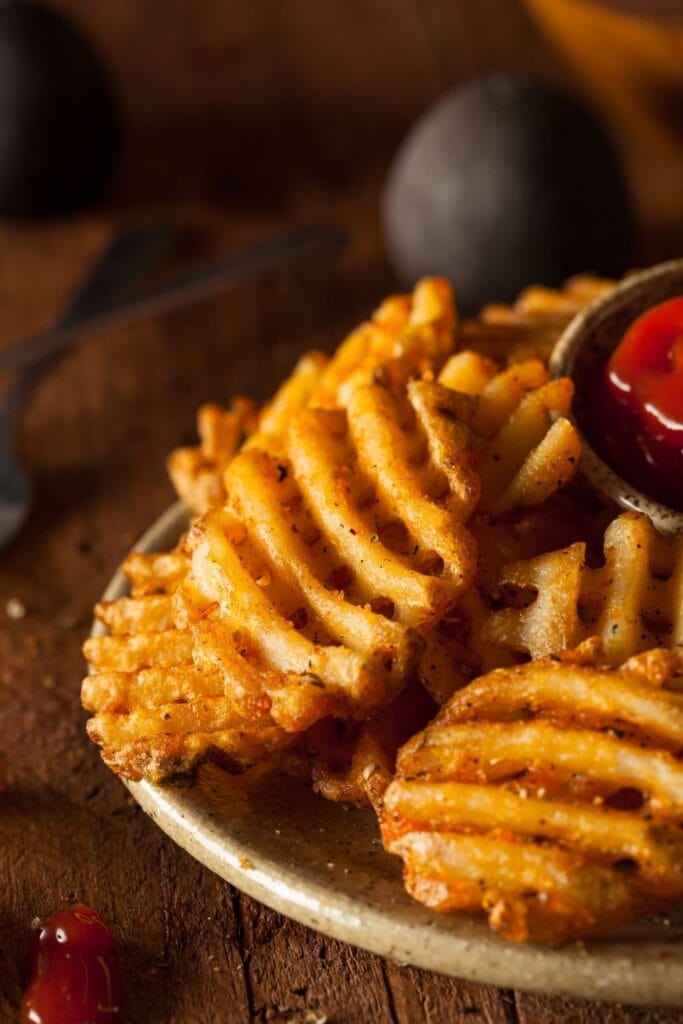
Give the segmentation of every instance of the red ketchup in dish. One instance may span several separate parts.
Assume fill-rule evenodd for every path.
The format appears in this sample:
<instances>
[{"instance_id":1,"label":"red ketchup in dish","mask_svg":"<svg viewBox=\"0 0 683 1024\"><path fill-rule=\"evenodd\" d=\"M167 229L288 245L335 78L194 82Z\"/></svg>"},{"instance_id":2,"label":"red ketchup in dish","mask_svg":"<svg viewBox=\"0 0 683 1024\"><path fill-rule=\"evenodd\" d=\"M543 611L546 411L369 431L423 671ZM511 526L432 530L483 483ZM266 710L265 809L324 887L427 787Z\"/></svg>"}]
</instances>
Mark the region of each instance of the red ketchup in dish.
<instances>
[{"instance_id":1,"label":"red ketchup in dish","mask_svg":"<svg viewBox=\"0 0 683 1024\"><path fill-rule=\"evenodd\" d=\"M683 296L663 302L646 311L632 323L596 381L588 411L593 424L592 439L597 450L624 478L654 499L683 511Z\"/></svg>"},{"instance_id":2,"label":"red ketchup in dish","mask_svg":"<svg viewBox=\"0 0 683 1024\"><path fill-rule=\"evenodd\" d=\"M25 1024L110 1024L118 1019L121 993L119 978L112 951L113 935L106 921L100 914L81 903L42 919L38 919L31 949L32 980L23 1000L21 1021Z\"/></svg>"}]
</instances>

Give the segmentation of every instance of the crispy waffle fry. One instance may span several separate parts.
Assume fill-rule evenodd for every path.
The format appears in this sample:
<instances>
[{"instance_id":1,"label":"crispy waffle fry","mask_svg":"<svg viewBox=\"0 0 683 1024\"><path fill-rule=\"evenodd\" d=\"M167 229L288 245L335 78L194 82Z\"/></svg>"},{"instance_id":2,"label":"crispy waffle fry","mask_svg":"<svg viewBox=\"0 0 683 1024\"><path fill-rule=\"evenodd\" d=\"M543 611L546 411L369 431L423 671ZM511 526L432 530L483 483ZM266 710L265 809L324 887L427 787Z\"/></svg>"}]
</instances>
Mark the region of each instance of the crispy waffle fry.
<instances>
[{"instance_id":1,"label":"crispy waffle fry","mask_svg":"<svg viewBox=\"0 0 683 1024\"><path fill-rule=\"evenodd\" d=\"M476 559L473 541L464 525L478 498L478 481L470 464L470 434L459 416L460 397L432 380L412 380L416 374L437 369L452 346L455 318L449 286L435 278L418 284L412 298L392 298L326 364L320 357L305 357L263 414L247 445L224 466L224 506L204 515L192 529L184 552L128 560L133 595L98 610L113 635L89 641L85 650L98 674L84 683L84 702L96 714L89 729L118 771L156 778L190 769L197 761L218 751L240 767L330 715L366 715L399 694L423 646L417 627L439 617L470 586ZM203 453L217 465L227 449L217 442Z\"/></svg>"},{"instance_id":2,"label":"crispy waffle fry","mask_svg":"<svg viewBox=\"0 0 683 1024\"><path fill-rule=\"evenodd\" d=\"M404 684L423 645L417 629L438 619L470 587L476 562L475 545L464 525L478 500L478 480L471 466L470 431L462 424L461 405L469 400L430 379L414 380L412 375L440 364L452 342L454 318L449 288L433 278L417 286L411 304L403 299L387 300L373 320L349 338L326 368L310 407L291 415L284 436L272 445L272 435L262 431L231 461L225 473L226 507L203 518L190 532L191 574L178 596L193 635L195 663L202 659L224 671L230 693L261 696L274 720L288 732L301 732L325 716L365 715L391 700Z\"/></svg>"},{"instance_id":3,"label":"crispy waffle fry","mask_svg":"<svg viewBox=\"0 0 683 1024\"><path fill-rule=\"evenodd\" d=\"M94 671L82 683L82 704L94 714L87 725L90 737L102 746L102 758L118 773L133 780L145 777L157 782L192 774L199 762L210 759L219 762L231 771L240 770L263 758L285 741L281 731L258 705L247 707L226 696L222 674L194 665L192 637L188 630L176 626L172 597L187 572L187 559L180 550L167 554L131 554L123 565L134 595L114 602L100 602L94 613L109 628L110 635L88 638L83 650Z\"/></svg>"},{"instance_id":4,"label":"crispy waffle fry","mask_svg":"<svg viewBox=\"0 0 683 1024\"><path fill-rule=\"evenodd\" d=\"M624 513L610 524L604 536L604 564L596 569L586 564L586 546L581 542L526 561L511 562L503 571L498 581L503 600L511 605L494 612L484 626L483 635L488 643L535 658L559 653L592 636L600 637L606 659L612 665L617 665L632 655L656 644L670 646L683 644L683 537L667 538L659 536L646 516L636 513Z\"/></svg>"},{"instance_id":5,"label":"crispy waffle fry","mask_svg":"<svg viewBox=\"0 0 683 1024\"><path fill-rule=\"evenodd\" d=\"M282 463L269 453L250 448L237 455L226 472L228 499L225 510L205 517L190 531L191 577L178 593L193 631L196 651L210 651L213 662L229 667L233 686L244 692L258 691L267 697L273 719L289 732L301 731L326 715L363 715L391 699L402 688L422 645L417 628L435 620L467 590L472 579L477 554L464 524L477 500L477 480L469 465L468 432L453 413L459 397L431 381L411 381L405 394L396 395L381 384L362 386L350 397L347 410L308 410L292 418L286 444L288 460Z\"/></svg>"},{"instance_id":6,"label":"crispy waffle fry","mask_svg":"<svg viewBox=\"0 0 683 1024\"><path fill-rule=\"evenodd\" d=\"M683 897L683 767L674 755L683 744L682 654L655 649L616 670L543 661L492 672L458 691L430 726L407 743L399 755L396 779L385 793L382 828L385 847L403 858L407 889L431 908L447 911L485 909L492 927L510 939L556 941L603 933L627 921L659 909Z\"/></svg>"},{"instance_id":7,"label":"crispy waffle fry","mask_svg":"<svg viewBox=\"0 0 683 1024\"><path fill-rule=\"evenodd\" d=\"M499 371L495 364L472 352L462 352L450 358L439 378L449 389L440 402L458 422L470 424L479 440L478 463L489 469L491 502L504 495L503 509L516 511L541 504L574 473L578 454L577 433L565 418L552 423L549 407L558 413L566 411L571 391L566 381L549 384L547 370L536 359ZM437 624L420 627L426 647L420 662L420 674L432 697L440 704L474 676L514 660L509 653L483 639L481 631L489 615L488 603L477 588L466 592ZM401 500L402 521L411 523L415 535L430 536L430 512L418 490L389 486L402 481L392 462L383 462L383 452L392 456L402 448L397 439L396 417L386 408L390 394L374 386L356 390L348 407L352 435L365 463L376 471L383 497ZM359 803L369 797L375 804L382 793L382 771L371 774L371 789L368 793L363 772L371 764L382 764L372 728L359 730L344 735L344 749L353 751L346 771L327 771L324 757L319 758L313 774L325 795ZM501 570L504 539L514 538L513 551L547 551L537 525L525 531L523 522L498 520L493 527L490 515L476 515L470 526L488 542L485 559L489 564L489 579ZM454 524L442 514L432 527L432 536L453 546ZM319 490L311 499L312 508L325 507L321 493L323 468L317 467L311 474ZM329 504L333 521L338 516L339 498ZM459 478L451 481L456 501ZM496 544L489 543L495 529ZM413 383L412 389L427 387ZM498 469L500 453L503 472Z\"/></svg>"}]
</instances>

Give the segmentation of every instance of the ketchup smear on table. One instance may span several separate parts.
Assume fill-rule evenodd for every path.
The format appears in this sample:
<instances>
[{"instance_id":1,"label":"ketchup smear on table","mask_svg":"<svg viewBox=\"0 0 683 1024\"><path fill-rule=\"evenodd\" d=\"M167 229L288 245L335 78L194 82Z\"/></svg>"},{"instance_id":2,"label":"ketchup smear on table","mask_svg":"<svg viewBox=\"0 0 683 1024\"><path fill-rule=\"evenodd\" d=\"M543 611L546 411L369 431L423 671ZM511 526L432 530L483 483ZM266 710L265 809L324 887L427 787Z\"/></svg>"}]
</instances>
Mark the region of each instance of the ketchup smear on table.
<instances>
[{"instance_id":1,"label":"ketchup smear on table","mask_svg":"<svg viewBox=\"0 0 683 1024\"><path fill-rule=\"evenodd\" d=\"M22 1024L110 1024L118 1019L121 996L119 977L112 951L113 935L106 921L100 914L83 904L78 903L47 918L38 919L31 949L32 978L22 1004Z\"/></svg>"},{"instance_id":2,"label":"ketchup smear on table","mask_svg":"<svg viewBox=\"0 0 683 1024\"><path fill-rule=\"evenodd\" d=\"M586 409L592 443L601 456L630 483L656 500L683 511L683 297L677 297L655 306L645 312L632 323L615 351L593 380Z\"/></svg>"}]
</instances>

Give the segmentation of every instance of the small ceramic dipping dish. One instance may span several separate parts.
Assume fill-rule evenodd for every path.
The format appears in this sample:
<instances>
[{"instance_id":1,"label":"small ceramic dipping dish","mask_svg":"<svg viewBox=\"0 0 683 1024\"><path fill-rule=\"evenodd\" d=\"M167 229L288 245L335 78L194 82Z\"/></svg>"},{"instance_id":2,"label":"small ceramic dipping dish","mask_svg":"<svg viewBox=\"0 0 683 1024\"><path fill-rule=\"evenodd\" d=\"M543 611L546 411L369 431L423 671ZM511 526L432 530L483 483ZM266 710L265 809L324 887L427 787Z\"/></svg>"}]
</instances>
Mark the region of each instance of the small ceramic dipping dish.
<instances>
[{"instance_id":1,"label":"small ceramic dipping dish","mask_svg":"<svg viewBox=\"0 0 683 1024\"><path fill-rule=\"evenodd\" d=\"M595 390L588 386L603 369L606 360L619 343L632 322L649 308L674 297L683 295L683 259L677 259L628 276L615 290L597 301L575 317L557 342L550 360L550 370L553 377L568 376L573 380L576 390L571 418L580 433L583 447L581 469L585 477L601 495L625 509L645 512L660 532L671 535L683 529L683 512L654 500L621 477L594 449L591 436L592 422L596 419L588 405Z\"/></svg>"}]
</instances>

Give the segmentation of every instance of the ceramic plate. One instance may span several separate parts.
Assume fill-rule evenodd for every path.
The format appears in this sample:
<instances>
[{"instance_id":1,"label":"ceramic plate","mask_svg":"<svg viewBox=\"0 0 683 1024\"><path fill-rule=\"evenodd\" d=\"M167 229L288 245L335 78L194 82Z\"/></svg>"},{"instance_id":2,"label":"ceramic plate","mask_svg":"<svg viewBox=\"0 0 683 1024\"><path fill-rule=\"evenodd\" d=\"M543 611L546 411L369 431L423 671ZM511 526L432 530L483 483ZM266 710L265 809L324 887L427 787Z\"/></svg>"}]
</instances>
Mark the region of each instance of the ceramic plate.
<instances>
[{"instance_id":1,"label":"ceramic plate","mask_svg":"<svg viewBox=\"0 0 683 1024\"><path fill-rule=\"evenodd\" d=\"M172 839L215 873L270 907L325 934L407 964L494 985L544 993L652 1005L683 1005L683 910L622 930L610 939L555 948L510 944L490 932L482 919L466 915L438 916L411 900L402 888L400 861L382 851L373 814L326 801L292 782L270 779L253 785L208 765L200 771L197 787L173 789L143 782L128 785L137 802ZM173 506L143 537L137 546L141 551L168 550L186 527L186 512L181 504ZM126 582L120 573L115 576L103 597L112 601L126 592ZM93 632L104 631L97 623Z\"/></svg>"}]
</instances>

